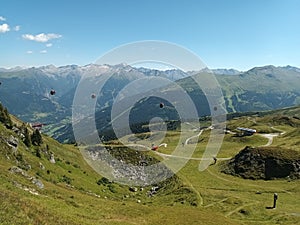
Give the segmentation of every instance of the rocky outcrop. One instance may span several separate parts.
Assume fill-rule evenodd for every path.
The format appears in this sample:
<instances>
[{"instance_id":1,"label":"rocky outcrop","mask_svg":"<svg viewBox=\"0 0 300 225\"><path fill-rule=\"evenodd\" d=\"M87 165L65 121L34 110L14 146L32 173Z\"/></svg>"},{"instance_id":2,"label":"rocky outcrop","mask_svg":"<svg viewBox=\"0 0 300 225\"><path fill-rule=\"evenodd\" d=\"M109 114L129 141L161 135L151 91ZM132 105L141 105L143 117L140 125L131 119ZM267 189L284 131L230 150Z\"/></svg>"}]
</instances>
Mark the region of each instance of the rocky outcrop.
<instances>
[{"instance_id":1,"label":"rocky outcrop","mask_svg":"<svg viewBox=\"0 0 300 225\"><path fill-rule=\"evenodd\" d=\"M169 168L162 164L160 164L158 160L153 157L149 156L138 151L132 150L128 148L120 146L120 147L115 146L112 148L108 148L104 152L104 148L100 146L92 146L94 147L89 147L82 151L82 152L92 165L104 165L103 168L111 170L112 177L110 177L110 181L119 182L129 184L134 187L135 186L147 186L153 183L157 183L159 181L164 180L174 175L173 173ZM100 167L96 167L97 169Z\"/></svg>"},{"instance_id":2,"label":"rocky outcrop","mask_svg":"<svg viewBox=\"0 0 300 225\"><path fill-rule=\"evenodd\" d=\"M6 141L7 145L8 145L12 148L14 152L17 150L19 142L17 138L11 135L10 136Z\"/></svg>"},{"instance_id":3,"label":"rocky outcrop","mask_svg":"<svg viewBox=\"0 0 300 225\"><path fill-rule=\"evenodd\" d=\"M283 178L300 179L300 152L295 151L293 150L283 149L276 147L260 147L256 148L250 147L246 147L233 158L222 167L222 172L233 175L240 176L247 179L263 179L267 180L279 178Z\"/></svg>"},{"instance_id":4,"label":"rocky outcrop","mask_svg":"<svg viewBox=\"0 0 300 225\"><path fill-rule=\"evenodd\" d=\"M44 188L44 184L40 180L35 178L36 177L31 176L25 171L18 167L14 166L9 169L11 173L16 174L18 174L22 176L31 181L31 183L32 183L38 187L38 188L42 189Z\"/></svg>"}]
</instances>

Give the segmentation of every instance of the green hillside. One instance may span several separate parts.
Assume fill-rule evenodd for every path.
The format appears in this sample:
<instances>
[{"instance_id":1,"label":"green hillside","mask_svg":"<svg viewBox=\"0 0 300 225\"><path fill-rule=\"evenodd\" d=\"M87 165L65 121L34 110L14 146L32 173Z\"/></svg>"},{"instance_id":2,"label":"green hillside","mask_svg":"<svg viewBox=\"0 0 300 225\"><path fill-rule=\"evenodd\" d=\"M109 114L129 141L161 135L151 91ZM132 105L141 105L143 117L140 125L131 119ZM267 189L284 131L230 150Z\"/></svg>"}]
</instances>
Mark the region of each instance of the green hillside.
<instances>
[{"instance_id":1,"label":"green hillside","mask_svg":"<svg viewBox=\"0 0 300 225\"><path fill-rule=\"evenodd\" d=\"M160 189L150 198L149 192L154 185L143 187L130 187L113 183L97 174L85 161L76 146L61 144L42 133L42 143L38 145L31 144L29 148L24 144L25 140L22 134L25 126L31 136L33 130L11 115L13 127L0 123L0 216L0 224L173 224L247 224L299 224L300 212L299 200L300 192L300 180L291 180L287 178L272 180L252 180L225 174L221 172L222 164L236 155L247 146L257 147L269 144L271 147L282 146L287 150L292 149L299 151L298 134L299 130L297 120L289 113L298 111L297 107L274 112L270 112L263 115L241 115L229 121L228 126L229 131L225 136L216 164L212 164L206 171L199 172L198 167L210 134L210 130L205 130L200 137L190 140L197 143L197 147L191 159L175 176L157 185ZM168 132L164 141L169 145L158 152L149 152L146 157L153 157L154 161L163 157L169 157L158 154L170 154L178 139L181 132L174 130ZM245 126L257 129L257 133L251 136L244 136L236 135L236 127ZM124 156L124 148L120 147L114 154L121 159L135 161L129 150ZM269 209L273 203L273 195L276 191L279 197L276 209ZM194 136L198 132L187 128L185 136ZM265 134L278 133L273 138L271 144ZM285 115L286 119L279 123L275 118L280 115ZM111 145L119 144L112 140Z\"/></svg>"},{"instance_id":2,"label":"green hillside","mask_svg":"<svg viewBox=\"0 0 300 225\"><path fill-rule=\"evenodd\" d=\"M111 182L98 174L86 163L78 149L72 145L62 145L48 136L42 135L42 143L38 145L30 144L30 147L26 146L23 132L26 128L32 136L33 130L15 117L11 116L13 124L13 128L7 128L0 122L0 172L0 197L1 201L0 210L0 224L198 224L197 221L203 221L203 224L218 224L224 220L224 216L205 210L199 210L200 200L197 194L192 188L176 175L157 185L159 189L155 195L149 198L149 192L153 186L131 188L127 186ZM187 220L182 217L181 213L190 216ZM225 219L230 224L234 224Z\"/></svg>"},{"instance_id":3,"label":"green hillside","mask_svg":"<svg viewBox=\"0 0 300 225\"><path fill-rule=\"evenodd\" d=\"M296 105L300 103L299 92L299 88L300 77L299 72L291 69L288 67L262 66L264 67L256 67L237 76L224 75L216 77L221 86L226 100L227 110L230 112L258 111L276 109Z\"/></svg>"}]
</instances>

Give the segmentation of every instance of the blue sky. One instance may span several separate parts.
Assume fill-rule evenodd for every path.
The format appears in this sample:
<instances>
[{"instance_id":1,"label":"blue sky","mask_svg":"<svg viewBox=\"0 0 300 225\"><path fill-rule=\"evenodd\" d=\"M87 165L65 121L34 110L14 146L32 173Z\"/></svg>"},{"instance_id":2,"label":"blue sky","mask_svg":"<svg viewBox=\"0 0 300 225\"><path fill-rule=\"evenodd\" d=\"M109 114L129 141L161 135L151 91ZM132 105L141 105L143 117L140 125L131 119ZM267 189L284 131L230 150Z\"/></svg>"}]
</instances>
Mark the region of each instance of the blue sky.
<instances>
[{"instance_id":1,"label":"blue sky","mask_svg":"<svg viewBox=\"0 0 300 225\"><path fill-rule=\"evenodd\" d=\"M253 67L272 64L278 66L291 65L300 67L300 1L296 0L217 0L196 1L159 0L87 0L83 1L61 0L35 0L18 1L14 0L1 0L0 15L0 67L29 66L36 66L52 64L58 66L70 64L84 65L95 62L102 55L111 49L129 42L148 40L159 40L171 42L183 46L197 54L209 68L235 68L241 70L246 70Z\"/></svg>"}]
</instances>

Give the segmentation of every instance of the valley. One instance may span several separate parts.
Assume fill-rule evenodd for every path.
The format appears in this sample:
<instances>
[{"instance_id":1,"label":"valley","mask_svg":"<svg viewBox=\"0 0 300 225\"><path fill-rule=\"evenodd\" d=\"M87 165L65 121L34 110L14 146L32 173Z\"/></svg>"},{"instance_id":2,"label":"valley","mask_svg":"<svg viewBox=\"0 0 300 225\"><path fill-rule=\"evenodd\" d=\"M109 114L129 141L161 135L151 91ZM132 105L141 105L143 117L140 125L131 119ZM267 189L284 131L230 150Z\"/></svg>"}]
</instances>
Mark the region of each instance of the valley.
<instances>
[{"instance_id":1,"label":"valley","mask_svg":"<svg viewBox=\"0 0 300 225\"><path fill-rule=\"evenodd\" d=\"M0 225L300 225L300 27L300 1L213 1L209 0L191 1L90 0L84 1L23 1L1 1L0 19Z\"/></svg>"},{"instance_id":2,"label":"valley","mask_svg":"<svg viewBox=\"0 0 300 225\"><path fill-rule=\"evenodd\" d=\"M175 175L160 184L134 188L106 180L93 170L84 159L76 146L68 144L63 145L43 134L43 144L27 148L18 137L14 131L8 129L1 125L1 190L1 224L150 224L288 224L298 224L300 212L299 203L300 179L284 178L267 180L257 179L246 179L221 172L225 164L247 146L258 147L266 145L276 149L278 145L287 149L286 154L292 149L299 152L297 139L292 136L299 132L300 122L297 118L300 112L299 107L275 111L265 112L251 116L242 114L228 121L227 127L230 132L226 134L215 165L212 158L203 160L210 160L211 164L205 171L199 172L198 166L208 140L211 129L202 129L197 131L193 125L186 125L186 147L196 142L196 149L186 165ZM170 130L166 135L162 143L167 143L167 147L160 147L158 151L137 151L145 155L143 159L155 162L171 157L177 157L171 152L179 139L180 131ZM130 152L116 142L112 140L107 145L113 146L112 154L123 160L129 160L133 163L139 163L139 157L134 157L136 150ZM250 127L257 130L257 134L249 136L242 136L236 135L238 126ZM279 194L277 209L268 209L273 205L273 193ZM273 137L272 144L266 135L272 134L274 130L286 132ZM10 146L7 141L14 136L18 142L17 148ZM20 126L23 122L12 116L13 123ZM21 173L12 172L15 166L22 169ZM36 185L40 182L32 182L33 177L43 184L42 188ZM129 136L123 138L130 141L134 138ZM137 135L147 137L147 133ZM143 145L142 141L134 145ZM51 162L52 155L56 163ZM189 217L182 217L182 212Z\"/></svg>"},{"instance_id":3,"label":"valley","mask_svg":"<svg viewBox=\"0 0 300 225\"><path fill-rule=\"evenodd\" d=\"M2 84L0 88L0 101L7 107L10 112L26 122L37 122L45 124L44 132L61 142L74 142L74 138L71 124L72 118L72 105L78 83L85 74L93 74L96 81L103 71L107 70L113 75L99 93L88 93L88 99L92 94L96 94L96 119L98 128L104 127L111 130L109 122L114 99L122 89L132 81L154 75L163 78L170 79L183 88L192 99L200 116L205 116L210 114L206 97L190 76L198 76L207 71L185 72L178 70L161 71L152 69L136 68L123 64L111 66L112 65L104 65L91 64L84 66L69 65L60 67L51 66L35 67L25 69L18 69L10 71L0 71L0 80ZM250 112L270 110L293 106L299 104L300 92L300 73L298 68L289 66L283 67L266 66L262 67L256 67L248 71L232 74L224 70L215 70L215 76L223 92L227 112ZM166 102L165 110L157 114L157 105L162 100L155 98L150 98L137 104L132 111L131 119L134 124L150 120L154 114L170 120L179 120L174 107ZM172 93L172 86L162 88L170 94ZM52 89L56 90L56 95L49 95ZM161 89L158 93L165 93Z\"/></svg>"}]
</instances>

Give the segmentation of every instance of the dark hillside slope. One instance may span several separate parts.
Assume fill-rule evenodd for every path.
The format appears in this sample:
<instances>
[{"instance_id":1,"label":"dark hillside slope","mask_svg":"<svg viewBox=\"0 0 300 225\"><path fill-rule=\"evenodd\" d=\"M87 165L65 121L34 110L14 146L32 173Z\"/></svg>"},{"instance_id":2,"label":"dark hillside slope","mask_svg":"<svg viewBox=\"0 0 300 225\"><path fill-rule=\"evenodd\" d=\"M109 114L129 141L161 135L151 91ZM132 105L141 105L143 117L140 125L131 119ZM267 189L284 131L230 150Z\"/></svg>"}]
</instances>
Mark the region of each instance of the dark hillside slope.
<instances>
[{"instance_id":1,"label":"dark hillside slope","mask_svg":"<svg viewBox=\"0 0 300 225\"><path fill-rule=\"evenodd\" d=\"M263 179L267 180L279 178L283 178L300 179L300 152L298 151L283 149L279 147L259 147L255 148L251 147L246 147L227 163L227 165L223 168L223 172L234 175L242 177L248 179Z\"/></svg>"}]
</instances>

